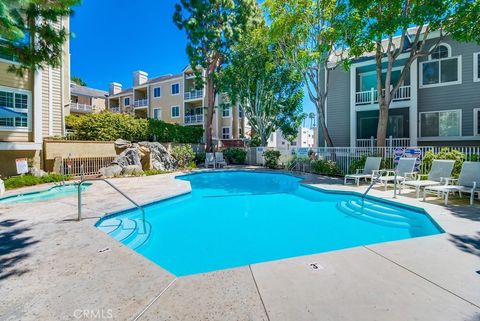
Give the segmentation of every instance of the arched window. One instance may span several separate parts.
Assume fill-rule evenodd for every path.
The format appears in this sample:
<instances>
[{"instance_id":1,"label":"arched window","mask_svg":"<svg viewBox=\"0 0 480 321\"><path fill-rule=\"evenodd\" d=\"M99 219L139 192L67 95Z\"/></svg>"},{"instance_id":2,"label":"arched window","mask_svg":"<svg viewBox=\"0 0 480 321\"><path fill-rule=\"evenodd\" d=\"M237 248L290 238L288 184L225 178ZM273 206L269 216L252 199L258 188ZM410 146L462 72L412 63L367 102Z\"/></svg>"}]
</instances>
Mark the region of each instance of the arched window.
<instances>
[{"instance_id":1,"label":"arched window","mask_svg":"<svg viewBox=\"0 0 480 321\"><path fill-rule=\"evenodd\" d=\"M451 48L449 45L445 44L441 43L443 44L440 44L431 52L430 57L431 60L438 59L446 58L451 56Z\"/></svg>"}]
</instances>

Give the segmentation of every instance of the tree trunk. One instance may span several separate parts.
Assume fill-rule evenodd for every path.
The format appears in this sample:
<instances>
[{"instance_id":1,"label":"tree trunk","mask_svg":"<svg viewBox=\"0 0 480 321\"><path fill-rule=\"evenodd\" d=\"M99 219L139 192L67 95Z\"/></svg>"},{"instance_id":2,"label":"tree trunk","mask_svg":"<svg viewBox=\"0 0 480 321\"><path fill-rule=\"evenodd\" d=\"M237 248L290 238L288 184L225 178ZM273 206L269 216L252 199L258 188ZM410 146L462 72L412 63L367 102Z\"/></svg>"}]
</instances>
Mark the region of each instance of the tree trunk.
<instances>
[{"instance_id":1,"label":"tree trunk","mask_svg":"<svg viewBox=\"0 0 480 321\"><path fill-rule=\"evenodd\" d=\"M205 123L206 151L209 152L213 152L213 143L212 138L213 120L215 104L215 90L212 77L209 75L207 75L206 86L207 111L207 115Z\"/></svg>"},{"instance_id":2,"label":"tree trunk","mask_svg":"<svg viewBox=\"0 0 480 321\"><path fill-rule=\"evenodd\" d=\"M323 137L328 148L329 147L334 147L333 142L329 133L326 123L325 118L324 107L321 100L316 101L316 107L318 115L318 124L322 131ZM320 144L320 141L317 143Z\"/></svg>"},{"instance_id":3,"label":"tree trunk","mask_svg":"<svg viewBox=\"0 0 480 321\"><path fill-rule=\"evenodd\" d=\"M267 147L267 143L268 137L267 138L265 133L262 133L261 136L261 147Z\"/></svg>"},{"instance_id":4,"label":"tree trunk","mask_svg":"<svg viewBox=\"0 0 480 321\"><path fill-rule=\"evenodd\" d=\"M377 130L377 147L385 147L386 145L386 140L388 121L389 107L386 103L384 99L380 99L380 97L379 96L380 101L379 102L379 118Z\"/></svg>"}]
</instances>

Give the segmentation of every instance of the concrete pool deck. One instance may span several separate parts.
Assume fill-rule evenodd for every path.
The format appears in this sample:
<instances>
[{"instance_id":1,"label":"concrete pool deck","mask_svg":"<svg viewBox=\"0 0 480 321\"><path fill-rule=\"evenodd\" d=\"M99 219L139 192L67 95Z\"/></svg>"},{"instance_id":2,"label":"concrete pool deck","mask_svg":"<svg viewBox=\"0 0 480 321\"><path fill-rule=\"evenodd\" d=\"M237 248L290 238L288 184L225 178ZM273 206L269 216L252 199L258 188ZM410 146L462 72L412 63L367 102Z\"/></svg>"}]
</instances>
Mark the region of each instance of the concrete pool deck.
<instances>
[{"instance_id":1,"label":"concrete pool deck","mask_svg":"<svg viewBox=\"0 0 480 321\"><path fill-rule=\"evenodd\" d=\"M480 320L480 202L471 207L466 199L452 202L452 206L444 207L440 201L430 197L426 203L415 199L414 193L398 196L396 201L425 208L447 233L438 235L372 245L263 263L232 269L178 278L119 243L93 226L96 220L105 213L132 207L129 203L103 182L96 182L83 194L84 220L76 223L77 203L76 196L27 204L0 204L0 319L5 320L199 320L267 320L271 321L366 320ZM143 203L190 191L188 182L174 179L175 173L156 176L112 179L113 183L137 201ZM318 187L338 189L363 192L367 186L342 185L340 180L306 174L305 182ZM392 200L393 191L384 192L380 186L372 190L371 195ZM45 189L43 187L22 188L21 192Z\"/></svg>"}]
</instances>

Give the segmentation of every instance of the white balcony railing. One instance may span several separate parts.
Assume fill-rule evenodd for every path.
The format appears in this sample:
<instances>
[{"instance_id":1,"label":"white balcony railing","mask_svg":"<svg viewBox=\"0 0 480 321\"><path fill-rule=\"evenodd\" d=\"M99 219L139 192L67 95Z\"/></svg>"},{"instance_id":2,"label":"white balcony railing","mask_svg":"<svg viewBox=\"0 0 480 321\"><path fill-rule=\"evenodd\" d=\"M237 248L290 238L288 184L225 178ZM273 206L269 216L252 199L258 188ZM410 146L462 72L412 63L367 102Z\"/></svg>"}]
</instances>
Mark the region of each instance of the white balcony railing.
<instances>
[{"instance_id":1,"label":"white balcony railing","mask_svg":"<svg viewBox=\"0 0 480 321\"><path fill-rule=\"evenodd\" d=\"M120 107L118 106L111 106L110 109L110 111L114 112L118 112L117 113L121 111Z\"/></svg>"},{"instance_id":2,"label":"white balcony railing","mask_svg":"<svg viewBox=\"0 0 480 321\"><path fill-rule=\"evenodd\" d=\"M71 103L70 105L70 109L72 112L89 113L93 111L93 107L91 105L75 103Z\"/></svg>"},{"instance_id":3,"label":"white balcony railing","mask_svg":"<svg viewBox=\"0 0 480 321\"><path fill-rule=\"evenodd\" d=\"M356 92L356 105L361 105L374 104L378 103L378 90L373 88L367 91ZM410 100L411 96L411 86L401 86L397 91L394 96L392 101L399 101ZM383 93L386 91L383 89Z\"/></svg>"},{"instance_id":4,"label":"white balcony railing","mask_svg":"<svg viewBox=\"0 0 480 321\"><path fill-rule=\"evenodd\" d=\"M184 123L187 124L192 124L203 123L203 120L204 118L202 114L199 114L195 115L185 115L185 118Z\"/></svg>"},{"instance_id":5,"label":"white balcony railing","mask_svg":"<svg viewBox=\"0 0 480 321\"><path fill-rule=\"evenodd\" d=\"M386 147L409 147L410 145L410 138L398 138L388 137L386 140ZM356 142L356 147L376 147L377 145L377 139L373 137L372 137L368 139L357 139Z\"/></svg>"},{"instance_id":6,"label":"white balcony railing","mask_svg":"<svg viewBox=\"0 0 480 321\"><path fill-rule=\"evenodd\" d=\"M184 99L187 100L202 98L203 98L203 90L192 90L194 91L185 92L184 95Z\"/></svg>"},{"instance_id":7,"label":"white balcony railing","mask_svg":"<svg viewBox=\"0 0 480 321\"><path fill-rule=\"evenodd\" d=\"M134 107L143 107L148 106L148 99L141 99L139 100L135 100L134 103Z\"/></svg>"}]
</instances>

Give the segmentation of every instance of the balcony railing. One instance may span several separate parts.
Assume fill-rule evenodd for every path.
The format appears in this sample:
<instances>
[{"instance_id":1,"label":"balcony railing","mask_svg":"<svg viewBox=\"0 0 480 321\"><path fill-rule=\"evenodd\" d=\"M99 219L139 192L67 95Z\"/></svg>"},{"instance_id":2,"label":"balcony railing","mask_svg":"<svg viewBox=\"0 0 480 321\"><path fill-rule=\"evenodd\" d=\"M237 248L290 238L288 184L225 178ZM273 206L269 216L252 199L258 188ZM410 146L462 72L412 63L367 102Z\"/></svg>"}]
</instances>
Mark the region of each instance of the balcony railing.
<instances>
[{"instance_id":1,"label":"balcony railing","mask_svg":"<svg viewBox=\"0 0 480 321\"><path fill-rule=\"evenodd\" d=\"M110 109L110 111L114 112L118 112L117 113L121 111L121 108L118 106L111 106Z\"/></svg>"},{"instance_id":2,"label":"balcony railing","mask_svg":"<svg viewBox=\"0 0 480 321\"><path fill-rule=\"evenodd\" d=\"M187 100L202 98L203 98L203 90L196 90L192 91L186 92L184 94L184 99Z\"/></svg>"},{"instance_id":3,"label":"balcony railing","mask_svg":"<svg viewBox=\"0 0 480 321\"><path fill-rule=\"evenodd\" d=\"M143 107L148 106L148 99L142 99L140 100L135 100L134 103L134 107Z\"/></svg>"},{"instance_id":4,"label":"balcony railing","mask_svg":"<svg viewBox=\"0 0 480 321\"><path fill-rule=\"evenodd\" d=\"M93 111L93 107L91 105L75 103L71 103L70 106L70 110L73 112L86 113L90 113Z\"/></svg>"},{"instance_id":5,"label":"balcony railing","mask_svg":"<svg viewBox=\"0 0 480 321\"><path fill-rule=\"evenodd\" d=\"M187 124L192 124L203 123L203 120L204 118L202 114L199 114L195 115L185 115L185 118L184 123Z\"/></svg>"},{"instance_id":6,"label":"balcony railing","mask_svg":"<svg viewBox=\"0 0 480 321\"><path fill-rule=\"evenodd\" d=\"M386 147L409 147L410 145L410 138L398 138L388 137L386 140ZM356 147L376 147L377 145L377 139L373 137L372 137L368 139L357 139L356 142Z\"/></svg>"},{"instance_id":7,"label":"balcony railing","mask_svg":"<svg viewBox=\"0 0 480 321\"><path fill-rule=\"evenodd\" d=\"M356 105L360 105L377 104L378 102L378 90L373 88L367 91L356 92ZM397 91L394 96L392 102L410 100L411 96L411 86L401 86ZM383 89L383 93L386 91Z\"/></svg>"}]
</instances>

